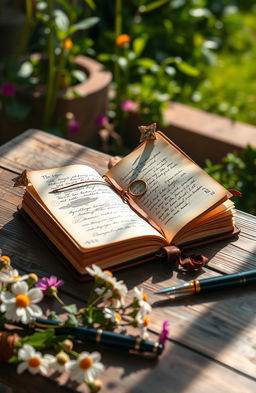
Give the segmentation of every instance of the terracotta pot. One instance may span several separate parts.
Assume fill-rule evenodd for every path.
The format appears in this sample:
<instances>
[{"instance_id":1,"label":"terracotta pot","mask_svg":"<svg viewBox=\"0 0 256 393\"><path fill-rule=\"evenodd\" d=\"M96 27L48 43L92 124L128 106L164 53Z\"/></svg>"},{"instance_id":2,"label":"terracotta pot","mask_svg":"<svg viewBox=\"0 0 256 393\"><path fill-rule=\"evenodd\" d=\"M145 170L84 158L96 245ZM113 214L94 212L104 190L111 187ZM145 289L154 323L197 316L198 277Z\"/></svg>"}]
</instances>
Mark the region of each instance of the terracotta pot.
<instances>
[{"instance_id":1,"label":"terracotta pot","mask_svg":"<svg viewBox=\"0 0 256 393\"><path fill-rule=\"evenodd\" d=\"M106 114L108 103L108 88L112 79L112 75L109 71L105 71L100 63L92 59L82 56L76 56L75 62L79 69L83 70L88 76L85 82L71 87L66 90L61 92L57 100L55 119L59 120L65 117L65 113L70 112L74 114L74 118L81 124L81 130L77 133L67 133L67 138L73 141L83 144L87 144L96 143L98 127L96 121L99 116ZM18 98L26 100L32 100L32 106L29 114L24 121L16 121L9 118L2 112L0 118L0 143L4 143L29 128L42 128L42 123L44 100L44 94L39 92L32 93L30 90L21 90L16 93ZM72 94L72 90L74 90L82 95L82 97L76 97ZM64 98L64 95L71 98Z\"/></svg>"}]
</instances>

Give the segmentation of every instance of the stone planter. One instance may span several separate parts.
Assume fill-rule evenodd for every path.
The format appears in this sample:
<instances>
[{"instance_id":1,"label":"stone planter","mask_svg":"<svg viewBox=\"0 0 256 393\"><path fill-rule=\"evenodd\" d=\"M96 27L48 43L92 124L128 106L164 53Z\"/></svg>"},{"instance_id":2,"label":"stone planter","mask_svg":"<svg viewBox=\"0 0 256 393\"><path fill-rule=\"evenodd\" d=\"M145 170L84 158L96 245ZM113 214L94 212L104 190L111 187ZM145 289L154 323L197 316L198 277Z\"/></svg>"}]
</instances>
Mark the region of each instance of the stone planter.
<instances>
[{"instance_id":1,"label":"stone planter","mask_svg":"<svg viewBox=\"0 0 256 393\"><path fill-rule=\"evenodd\" d=\"M81 126L80 132L74 133L67 133L67 138L73 141L83 144L90 144L96 142L98 128L96 121L99 116L106 113L108 104L108 88L112 79L112 75L109 71L105 71L102 65L96 61L83 56L77 56L75 60L76 65L87 74L87 78L85 82L69 88L59 94L55 116L56 120L64 118L65 113L69 112L73 113L75 119L80 122ZM31 100L32 106L29 114L24 121L16 121L9 118L3 113L1 113L0 122L0 143L4 143L29 128L42 128L42 121L44 101L44 94L39 92L34 92L21 90L17 93L18 99ZM71 93L72 89L81 94L81 97L76 97ZM70 97L72 98L64 98L64 95Z\"/></svg>"},{"instance_id":2,"label":"stone planter","mask_svg":"<svg viewBox=\"0 0 256 393\"><path fill-rule=\"evenodd\" d=\"M235 151L239 152L249 144L256 146L256 127L220 116L177 103L170 103L169 108L166 110L164 115L166 126L160 129L175 143L191 157L196 162L202 166L207 158L215 163L219 163L224 156L229 152ZM145 123L137 113L130 113L127 122L128 137L126 142L132 147L138 146L139 138L138 126Z\"/></svg>"}]
</instances>

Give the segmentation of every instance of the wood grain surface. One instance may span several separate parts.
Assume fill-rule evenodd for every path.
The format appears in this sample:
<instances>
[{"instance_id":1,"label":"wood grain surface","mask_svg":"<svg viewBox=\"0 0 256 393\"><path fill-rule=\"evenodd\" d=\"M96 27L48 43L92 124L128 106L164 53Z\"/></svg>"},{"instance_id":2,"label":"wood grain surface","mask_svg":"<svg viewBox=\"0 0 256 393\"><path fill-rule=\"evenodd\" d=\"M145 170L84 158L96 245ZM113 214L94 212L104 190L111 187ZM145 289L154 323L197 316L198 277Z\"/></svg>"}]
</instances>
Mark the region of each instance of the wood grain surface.
<instances>
[{"instance_id":1,"label":"wood grain surface","mask_svg":"<svg viewBox=\"0 0 256 393\"><path fill-rule=\"evenodd\" d=\"M169 320L171 328L170 339L163 355L156 361L105 350L102 352L106 370L102 378L104 382L103 392L129 392L148 393L163 392L188 393L213 392L244 393L256 391L256 345L255 312L256 306L255 287L211 294L199 297L193 296L174 299L154 294L156 290L190 280L196 277L203 278L252 269L256 269L256 217L237 211L237 224L241 230L239 237L231 240L218 242L196 249L209 257L209 263L200 273L184 274L174 266L170 266L157 261L143 264L117 273L118 279L123 279L127 285L131 297L134 285L144 288L148 295L153 308L150 327L151 338L156 340L162 324L163 320ZM90 165L102 174L107 171L108 156L104 154L36 130L30 130L0 148L0 247L2 254L11 256L14 265L23 272L33 271L40 276L54 274L65 280L65 286L61 294L71 302L82 302L88 294L92 284L76 282L53 253L16 211L23 194L23 188L13 188L12 178L26 169L41 169L79 163ZM49 380L42 377L32 377L26 373L20 376L16 374L14 366L0 364L0 381L22 392L44 392L49 389L54 392L65 391L87 391L85 387L71 385L64 380L54 376Z\"/></svg>"}]
</instances>

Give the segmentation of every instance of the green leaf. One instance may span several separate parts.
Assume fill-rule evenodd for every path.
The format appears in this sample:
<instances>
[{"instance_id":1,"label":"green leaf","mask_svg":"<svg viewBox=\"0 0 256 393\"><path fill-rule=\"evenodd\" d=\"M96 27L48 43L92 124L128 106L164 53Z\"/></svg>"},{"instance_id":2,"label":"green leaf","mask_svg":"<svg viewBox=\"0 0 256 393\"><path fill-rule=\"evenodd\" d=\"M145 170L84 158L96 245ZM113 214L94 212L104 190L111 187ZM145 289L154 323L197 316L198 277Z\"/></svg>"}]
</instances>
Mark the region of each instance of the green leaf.
<instances>
[{"instance_id":1,"label":"green leaf","mask_svg":"<svg viewBox=\"0 0 256 393\"><path fill-rule=\"evenodd\" d=\"M6 318L4 313L1 313L0 316L0 329L3 329L5 325L6 321Z\"/></svg>"},{"instance_id":2,"label":"green leaf","mask_svg":"<svg viewBox=\"0 0 256 393\"><path fill-rule=\"evenodd\" d=\"M33 67L30 61L25 61L21 66L19 70L17 75L22 78L26 78L30 77L33 72Z\"/></svg>"},{"instance_id":3,"label":"green leaf","mask_svg":"<svg viewBox=\"0 0 256 393\"><path fill-rule=\"evenodd\" d=\"M64 310L69 313L72 314L78 313L77 312L77 308L76 304L72 304L70 305L66 305L62 307L63 309Z\"/></svg>"},{"instance_id":4,"label":"green leaf","mask_svg":"<svg viewBox=\"0 0 256 393\"><path fill-rule=\"evenodd\" d=\"M72 92L73 97L80 98L82 98L86 96L86 93L82 93L77 90L73 89Z\"/></svg>"},{"instance_id":5,"label":"green leaf","mask_svg":"<svg viewBox=\"0 0 256 393\"><path fill-rule=\"evenodd\" d=\"M97 58L99 61L103 62L110 61L114 60L114 58L113 54L107 53L101 53L103 54L99 54Z\"/></svg>"},{"instance_id":6,"label":"green leaf","mask_svg":"<svg viewBox=\"0 0 256 393\"><path fill-rule=\"evenodd\" d=\"M193 77L197 77L199 75L199 71L194 67L187 63L183 61L179 62L177 62L176 65L179 70L185 74Z\"/></svg>"},{"instance_id":7,"label":"green leaf","mask_svg":"<svg viewBox=\"0 0 256 393\"><path fill-rule=\"evenodd\" d=\"M72 72L72 76L78 81L81 83L85 81L87 78L87 77L86 73L80 70L73 70Z\"/></svg>"},{"instance_id":8,"label":"green leaf","mask_svg":"<svg viewBox=\"0 0 256 393\"><path fill-rule=\"evenodd\" d=\"M147 58L142 58L138 59L136 63L140 66L144 67L148 69L149 69L153 66L157 64L156 63L153 59Z\"/></svg>"},{"instance_id":9,"label":"green leaf","mask_svg":"<svg viewBox=\"0 0 256 393\"><path fill-rule=\"evenodd\" d=\"M167 3L170 3L170 0L158 0L154 2L147 5L142 5L139 7L139 11L140 13L144 13L149 12L158 8L162 6Z\"/></svg>"},{"instance_id":10,"label":"green leaf","mask_svg":"<svg viewBox=\"0 0 256 393\"><path fill-rule=\"evenodd\" d=\"M147 41L145 37L141 36L143 37L139 37L135 39L134 38L133 45L133 49L136 55L139 56L140 56L144 49Z\"/></svg>"},{"instance_id":11,"label":"green leaf","mask_svg":"<svg viewBox=\"0 0 256 393\"><path fill-rule=\"evenodd\" d=\"M49 347L56 341L55 330L50 328L45 330L41 332L37 332L30 336L28 336L24 338L20 341L21 345L28 344L36 348L45 348Z\"/></svg>"},{"instance_id":12,"label":"green leaf","mask_svg":"<svg viewBox=\"0 0 256 393\"><path fill-rule=\"evenodd\" d=\"M60 320L58 316L55 311L51 311L49 315L48 316L48 320L52 321L56 321L59 322Z\"/></svg>"},{"instance_id":13,"label":"green leaf","mask_svg":"<svg viewBox=\"0 0 256 393\"><path fill-rule=\"evenodd\" d=\"M25 119L29 113L31 108L30 104L28 102L22 101L22 102L15 99L9 100L11 101L6 102L6 112L9 117L15 120L16 120L20 121Z\"/></svg>"},{"instance_id":14,"label":"green leaf","mask_svg":"<svg viewBox=\"0 0 256 393\"><path fill-rule=\"evenodd\" d=\"M96 5L94 1L95 0L84 0L87 5L93 10L97 9L96 8Z\"/></svg>"},{"instance_id":15,"label":"green leaf","mask_svg":"<svg viewBox=\"0 0 256 393\"><path fill-rule=\"evenodd\" d=\"M11 364L20 362L21 359L20 358L16 356L12 356L8 361L8 363L12 363Z\"/></svg>"},{"instance_id":16,"label":"green leaf","mask_svg":"<svg viewBox=\"0 0 256 393\"><path fill-rule=\"evenodd\" d=\"M78 322L77 318L73 315L69 314L65 323L65 326L72 327L76 327L78 326Z\"/></svg>"},{"instance_id":17,"label":"green leaf","mask_svg":"<svg viewBox=\"0 0 256 393\"><path fill-rule=\"evenodd\" d=\"M84 19L81 21L73 25L72 25L70 29L71 33L73 33L79 30L85 30L90 28L99 22L100 19L97 17L91 17Z\"/></svg>"},{"instance_id":18,"label":"green leaf","mask_svg":"<svg viewBox=\"0 0 256 393\"><path fill-rule=\"evenodd\" d=\"M69 28L69 19L66 13L63 11L59 9L58 10L54 10L54 14L55 22L57 29L61 31L62 32L67 32Z\"/></svg>"}]
</instances>

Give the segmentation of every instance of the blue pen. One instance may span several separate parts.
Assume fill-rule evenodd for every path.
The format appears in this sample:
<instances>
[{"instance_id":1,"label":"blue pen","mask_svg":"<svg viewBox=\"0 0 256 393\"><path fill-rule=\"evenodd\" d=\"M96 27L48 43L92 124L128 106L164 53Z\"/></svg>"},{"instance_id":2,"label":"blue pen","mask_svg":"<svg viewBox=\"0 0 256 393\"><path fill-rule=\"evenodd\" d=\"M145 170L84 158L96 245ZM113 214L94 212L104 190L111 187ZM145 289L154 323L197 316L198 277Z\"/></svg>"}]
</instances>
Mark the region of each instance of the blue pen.
<instances>
[{"instance_id":1,"label":"blue pen","mask_svg":"<svg viewBox=\"0 0 256 393\"><path fill-rule=\"evenodd\" d=\"M198 280L193 280L189 282L183 284L162 289L156 292L156 294L181 295L182 294L202 294L210 292L225 290L225 289L242 287L246 286L250 284L256 283L256 270L248 271L220 276L206 279Z\"/></svg>"}]
</instances>

